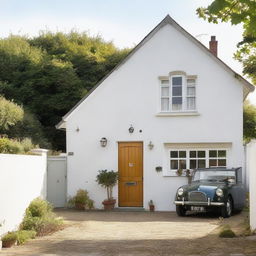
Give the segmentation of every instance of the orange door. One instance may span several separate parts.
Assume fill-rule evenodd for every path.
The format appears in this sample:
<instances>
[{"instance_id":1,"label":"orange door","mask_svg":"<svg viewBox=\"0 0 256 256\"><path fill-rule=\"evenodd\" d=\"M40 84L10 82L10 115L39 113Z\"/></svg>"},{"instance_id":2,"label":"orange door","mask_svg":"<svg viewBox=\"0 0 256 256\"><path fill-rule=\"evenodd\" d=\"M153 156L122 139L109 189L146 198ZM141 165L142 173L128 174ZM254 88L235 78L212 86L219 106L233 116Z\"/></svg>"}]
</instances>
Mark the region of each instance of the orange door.
<instances>
[{"instance_id":1,"label":"orange door","mask_svg":"<svg viewBox=\"0 0 256 256\"><path fill-rule=\"evenodd\" d=\"M142 142L123 142L119 144L118 154L119 180L119 206L128 207L143 207L143 146Z\"/></svg>"}]
</instances>

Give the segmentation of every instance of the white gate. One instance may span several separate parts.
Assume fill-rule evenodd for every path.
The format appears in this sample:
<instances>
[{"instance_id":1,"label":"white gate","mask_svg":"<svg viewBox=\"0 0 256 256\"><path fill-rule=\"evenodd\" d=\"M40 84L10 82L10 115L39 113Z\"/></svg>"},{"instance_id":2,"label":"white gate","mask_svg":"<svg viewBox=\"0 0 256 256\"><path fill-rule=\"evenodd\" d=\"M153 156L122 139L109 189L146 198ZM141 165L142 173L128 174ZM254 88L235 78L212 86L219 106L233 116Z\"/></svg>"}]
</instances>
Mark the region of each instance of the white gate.
<instances>
[{"instance_id":1,"label":"white gate","mask_svg":"<svg viewBox=\"0 0 256 256\"><path fill-rule=\"evenodd\" d=\"M52 157L48 157L47 162L47 200L55 207L63 207L66 205L67 195L67 165L66 156L56 156Z\"/></svg>"}]
</instances>

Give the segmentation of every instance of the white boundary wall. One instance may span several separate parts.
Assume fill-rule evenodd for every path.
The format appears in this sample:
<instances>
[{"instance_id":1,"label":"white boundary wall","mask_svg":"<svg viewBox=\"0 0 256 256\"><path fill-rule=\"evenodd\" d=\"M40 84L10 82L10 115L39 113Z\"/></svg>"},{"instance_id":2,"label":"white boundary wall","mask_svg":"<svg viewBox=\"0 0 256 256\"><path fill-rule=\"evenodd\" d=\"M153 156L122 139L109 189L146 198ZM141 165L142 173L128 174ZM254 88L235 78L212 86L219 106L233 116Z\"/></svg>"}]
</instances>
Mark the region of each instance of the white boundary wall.
<instances>
[{"instance_id":1,"label":"white boundary wall","mask_svg":"<svg viewBox=\"0 0 256 256\"><path fill-rule=\"evenodd\" d=\"M249 188L250 196L249 194L250 200L250 225L252 230L255 230L256 228L256 140L254 140L247 144L246 150L247 154L246 160L247 158L247 167L247 174L249 174Z\"/></svg>"},{"instance_id":2,"label":"white boundary wall","mask_svg":"<svg viewBox=\"0 0 256 256\"><path fill-rule=\"evenodd\" d=\"M17 229L23 218L25 211L29 204L34 198L39 197L46 198L46 180L47 174L46 170L47 166L47 150L38 149L33 151L42 155L26 155L4 154L0 154L0 224L2 225L0 228L0 235L13 230Z\"/></svg>"}]
</instances>

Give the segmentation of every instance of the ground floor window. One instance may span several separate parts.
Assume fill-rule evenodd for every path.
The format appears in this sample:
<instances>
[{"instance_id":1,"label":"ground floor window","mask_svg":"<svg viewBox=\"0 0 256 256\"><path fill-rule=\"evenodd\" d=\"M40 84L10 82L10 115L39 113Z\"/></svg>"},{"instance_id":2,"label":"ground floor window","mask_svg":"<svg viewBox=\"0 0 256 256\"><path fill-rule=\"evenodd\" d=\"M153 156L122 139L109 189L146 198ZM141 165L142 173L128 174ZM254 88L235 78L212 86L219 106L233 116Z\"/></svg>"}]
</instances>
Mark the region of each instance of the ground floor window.
<instances>
[{"instance_id":1,"label":"ground floor window","mask_svg":"<svg viewBox=\"0 0 256 256\"><path fill-rule=\"evenodd\" d=\"M226 167L227 165L227 151L223 149L220 150L216 149L190 149L182 150L184 149L181 149L177 150L170 150L170 170L187 169L207 168L222 167Z\"/></svg>"}]
</instances>

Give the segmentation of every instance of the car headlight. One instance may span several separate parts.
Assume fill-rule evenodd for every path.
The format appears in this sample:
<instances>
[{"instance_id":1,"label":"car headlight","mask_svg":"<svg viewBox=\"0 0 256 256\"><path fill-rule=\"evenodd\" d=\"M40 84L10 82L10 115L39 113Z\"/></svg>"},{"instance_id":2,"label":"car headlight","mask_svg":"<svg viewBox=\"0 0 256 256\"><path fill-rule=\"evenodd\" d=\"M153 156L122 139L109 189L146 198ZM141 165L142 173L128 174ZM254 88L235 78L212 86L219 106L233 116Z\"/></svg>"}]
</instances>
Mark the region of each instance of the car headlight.
<instances>
[{"instance_id":1,"label":"car headlight","mask_svg":"<svg viewBox=\"0 0 256 256\"><path fill-rule=\"evenodd\" d=\"M219 188L217 188L216 193L217 196L222 197L223 195L223 190Z\"/></svg>"},{"instance_id":2,"label":"car headlight","mask_svg":"<svg viewBox=\"0 0 256 256\"><path fill-rule=\"evenodd\" d=\"M184 191L183 188L179 188L177 192L180 197L182 195Z\"/></svg>"}]
</instances>

